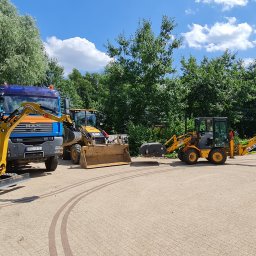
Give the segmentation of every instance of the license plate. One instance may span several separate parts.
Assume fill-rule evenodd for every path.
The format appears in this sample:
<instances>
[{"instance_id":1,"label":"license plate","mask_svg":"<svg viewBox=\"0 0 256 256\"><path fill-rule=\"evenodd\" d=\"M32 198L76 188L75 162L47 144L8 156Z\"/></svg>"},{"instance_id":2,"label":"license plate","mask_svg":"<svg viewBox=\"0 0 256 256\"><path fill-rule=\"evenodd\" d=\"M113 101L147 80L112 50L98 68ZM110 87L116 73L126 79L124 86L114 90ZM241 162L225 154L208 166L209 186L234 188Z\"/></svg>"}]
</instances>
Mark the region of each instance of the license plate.
<instances>
[{"instance_id":1,"label":"license plate","mask_svg":"<svg viewBox=\"0 0 256 256\"><path fill-rule=\"evenodd\" d=\"M33 151L37 151L42 150L42 147L38 146L33 146L35 147L30 147L26 148L26 151L30 152Z\"/></svg>"}]
</instances>

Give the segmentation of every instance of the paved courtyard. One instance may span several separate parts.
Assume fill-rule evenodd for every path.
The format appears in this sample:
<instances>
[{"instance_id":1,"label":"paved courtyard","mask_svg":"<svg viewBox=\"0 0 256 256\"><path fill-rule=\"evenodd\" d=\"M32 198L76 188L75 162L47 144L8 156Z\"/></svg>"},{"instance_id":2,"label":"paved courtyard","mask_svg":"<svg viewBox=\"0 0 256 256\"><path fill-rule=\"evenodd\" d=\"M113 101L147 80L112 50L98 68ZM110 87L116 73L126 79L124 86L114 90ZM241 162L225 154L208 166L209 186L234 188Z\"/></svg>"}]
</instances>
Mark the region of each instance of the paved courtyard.
<instances>
[{"instance_id":1,"label":"paved courtyard","mask_svg":"<svg viewBox=\"0 0 256 256\"><path fill-rule=\"evenodd\" d=\"M54 256L61 255L70 256L75 255L88 256L135 256L178 255L182 256L191 255L230 255L235 256L256 255L256 154L243 157L237 157L233 160L228 160L226 165L216 166L203 161L194 166L188 166L176 160L162 159L150 159L151 162L142 162L143 158L134 158L132 166L121 166L86 170L74 165L67 161L61 161L57 170L52 173L43 173L41 169L44 166L36 163L30 171L32 178L19 186L0 192L0 256L43 256L47 255Z\"/></svg>"}]
</instances>

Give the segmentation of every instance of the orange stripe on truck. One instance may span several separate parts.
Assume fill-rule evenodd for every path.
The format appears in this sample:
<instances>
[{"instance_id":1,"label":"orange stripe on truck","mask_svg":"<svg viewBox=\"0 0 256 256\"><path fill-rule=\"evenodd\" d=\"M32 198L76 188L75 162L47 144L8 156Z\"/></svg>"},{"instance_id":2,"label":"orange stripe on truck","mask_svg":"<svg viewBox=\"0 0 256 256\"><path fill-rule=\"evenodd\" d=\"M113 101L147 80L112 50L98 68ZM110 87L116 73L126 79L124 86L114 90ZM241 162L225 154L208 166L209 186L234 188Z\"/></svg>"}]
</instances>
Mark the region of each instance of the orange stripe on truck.
<instances>
[{"instance_id":1,"label":"orange stripe on truck","mask_svg":"<svg viewBox=\"0 0 256 256\"><path fill-rule=\"evenodd\" d=\"M58 121L51 120L41 116L28 116L24 118L22 122L22 123L26 122L27 123L51 123L56 122Z\"/></svg>"}]
</instances>

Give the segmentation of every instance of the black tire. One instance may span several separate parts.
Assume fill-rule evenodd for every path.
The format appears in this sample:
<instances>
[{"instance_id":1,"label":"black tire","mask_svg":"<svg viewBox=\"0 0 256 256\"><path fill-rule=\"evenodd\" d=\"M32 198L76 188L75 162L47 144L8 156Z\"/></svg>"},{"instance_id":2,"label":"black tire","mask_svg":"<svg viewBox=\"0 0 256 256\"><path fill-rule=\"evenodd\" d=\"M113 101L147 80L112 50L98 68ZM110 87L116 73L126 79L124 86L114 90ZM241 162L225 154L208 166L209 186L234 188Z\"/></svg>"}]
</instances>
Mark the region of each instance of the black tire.
<instances>
[{"instance_id":1,"label":"black tire","mask_svg":"<svg viewBox=\"0 0 256 256\"><path fill-rule=\"evenodd\" d=\"M53 156L48 158L47 159L45 162L46 170L47 172L51 172L55 171L58 165L58 158L57 156Z\"/></svg>"},{"instance_id":2,"label":"black tire","mask_svg":"<svg viewBox=\"0 0 256 256\"><path fill-rule=\"evenodd\" d=\"M224 164L226 162L227 156L227 155L224 149L220 148L215 148L211 150L209 154L209 158L208 156L210 162L214 164L219 164L217 165Z\"/></svg>"},{"instance_id":3,"label":"black tire","mask_svg":"<svg viewBox=\"0 0 256 256\"><path fill-rule=\"evenodd\" d=\"M192 148L188 149L188 150L184 152L184 157L183 155L184 162L185 162L190 165L196 164L198 160L199 157L198 152L196 149Z\"/></svg>"},{"instance_id":4,"label":"black tire","mask_svg":"<svg viewBox=\"0 0 256 256\"><path fill-rule=\"evenodd\" d=\"M69 151L67 147L64 147L63 150L63 157L62 155L63 160L70 160L71 158L70 153L70 149Z\"/></svg>"},{"instance_id":5,"label":"black tire","mask_svg":"<svg viewBox=\"0 0 256 256\"><path fill-rule=\"evenodd\" d=\"M183 149L179 149L178 152L178 157L183 163L184 161L184 154Z\"/></svg>"},{"instance_id":6,"label":"black tire","mask_svg":"<svg viewBox=\"0 0 256 256\"><path fill-rule=\"evenodd\" d=\"M70 155L73 163L75 164L79 164L80 160L81 149L81 145L79 144L75 144L73 145L72 146L70 151Z\"/></svg>"}]
</instances>

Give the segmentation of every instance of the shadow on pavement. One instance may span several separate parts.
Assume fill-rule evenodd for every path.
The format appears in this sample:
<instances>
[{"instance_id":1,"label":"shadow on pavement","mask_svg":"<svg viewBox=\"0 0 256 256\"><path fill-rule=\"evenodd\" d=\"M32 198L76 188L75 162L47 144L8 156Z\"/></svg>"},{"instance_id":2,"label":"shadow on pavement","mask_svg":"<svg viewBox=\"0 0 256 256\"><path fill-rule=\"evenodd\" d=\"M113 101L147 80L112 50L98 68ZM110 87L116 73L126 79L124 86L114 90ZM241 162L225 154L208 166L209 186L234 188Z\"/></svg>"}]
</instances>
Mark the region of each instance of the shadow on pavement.
<instances>
[{"instance_id":1,"label":"shadow on pavement","mask_svg":"<svg viewBox=\"0 0 256 256\"><path fill-rule=\"evenodd\" d=\"M130 166L138 167L151 166L158 166L160 165L158 161L136 161L138 162L134 161L132 162L131 162Z\"/></svg>"},{"instance_id":2,"label":"shadow on pavement","mask_svg":"<svg viewBox=\"0 0 256 256\"><path fill-rule=\"evenodd\" d=\"M0 199L0 202L4 202L19 203L28 203L36 200L40 198L39 196L31 196L29 197L25 197L17 199ZM1 208L1 204L0 206Z\"/></svg>"}]
</instances>

